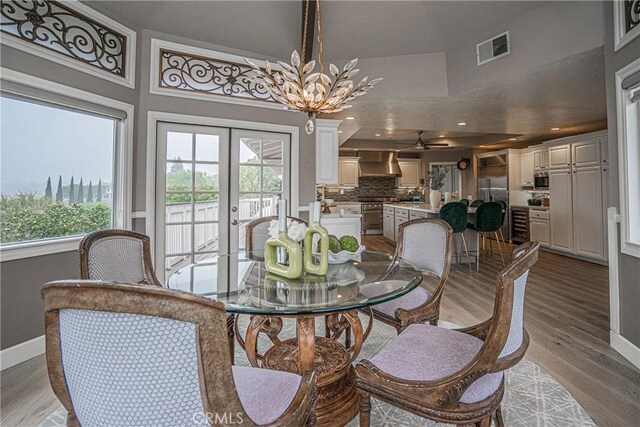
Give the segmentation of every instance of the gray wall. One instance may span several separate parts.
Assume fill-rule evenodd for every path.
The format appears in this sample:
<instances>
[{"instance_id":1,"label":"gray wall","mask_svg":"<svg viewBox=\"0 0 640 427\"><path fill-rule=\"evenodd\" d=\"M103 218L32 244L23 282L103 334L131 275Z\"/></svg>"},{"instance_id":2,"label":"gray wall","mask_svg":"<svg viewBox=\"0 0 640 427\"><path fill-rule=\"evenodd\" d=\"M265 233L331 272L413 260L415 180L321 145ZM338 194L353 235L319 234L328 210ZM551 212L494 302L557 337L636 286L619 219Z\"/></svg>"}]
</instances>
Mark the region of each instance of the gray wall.
<instances>
[{"instance_id":1,"label":"gray wall","mask_svg":"<svg viewBox=\"0 0 640 427\"><path fill-rule=\"evenodd\" d=\"M149 94L149 74L150 40L152 36L207 48L239 54L244 53L220 47L146 31L142 31L116 16L112 17L137 31L136 89L131 89L22 52L6 46L0 48L3 67L126 102L135 105L133 169L133 194L132 211L144 211L146 195L146 160L147 114L149 110L202 116L298 126L300 134L299 181L301 206L315 200L315 153L314 136L308 136L303 129L305 119L303 115L285 111L153 95ZM2 284L1 340L0 348L4 349L44 334L43 307L40 295L41 286L48 281L80 277L77 251L3 262L0 267L0 280ZM136 231L151 234L154 230L147 230L144 219L135 219L132 226Z\"/></svg>"},{"instance_id":2,"label":"gray wall","mask_svg":"<svg viewBox=\"0 0 640 427\"><path fill-rule=\"evenodd\" d=\"M610 205L620 208L619 194L618 144L616 100L615 72L640 57L640 37L638 37L618 51L614 52L614 26L613 9L615 2L605 2L604 24L605 28L605 70L607 90L607 102L609 157L611 165L610 172L609 191ZM640 259L619 252L620 307L621 335L635 345L640 347Z\"/></svg>"}]
</instances>

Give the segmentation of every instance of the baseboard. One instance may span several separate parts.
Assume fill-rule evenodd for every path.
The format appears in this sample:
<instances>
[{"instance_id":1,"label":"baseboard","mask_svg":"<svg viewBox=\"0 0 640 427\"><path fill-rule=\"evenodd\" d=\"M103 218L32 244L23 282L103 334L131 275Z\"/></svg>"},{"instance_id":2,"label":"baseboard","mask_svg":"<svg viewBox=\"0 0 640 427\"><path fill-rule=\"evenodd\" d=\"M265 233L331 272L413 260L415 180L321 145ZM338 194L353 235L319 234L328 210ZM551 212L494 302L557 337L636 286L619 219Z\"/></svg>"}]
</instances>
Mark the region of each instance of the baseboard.
<instances>
[{"instance_id":1,"label":"baseboard","mask_svg":"<svg viewBox=\"0 0 640 427\"><path fill-rule=\"evenodd\" d=\"M44 353L45 351L45 336L43 335L3 350L0 353L0 370L4 370Z\"/></svg>"},{"instance_id":2,"label":"baseboard","mask_svg":"<svg viewBox=\"0 0 640 427\"><path fill-rule=\"evenodd\" d=\"M620 335L610 330L610 343L612 348L621 354L624 358L628 360L635 366L640 369L640 348L636 346L632 343Z\"/></svg>"}]
</instances>

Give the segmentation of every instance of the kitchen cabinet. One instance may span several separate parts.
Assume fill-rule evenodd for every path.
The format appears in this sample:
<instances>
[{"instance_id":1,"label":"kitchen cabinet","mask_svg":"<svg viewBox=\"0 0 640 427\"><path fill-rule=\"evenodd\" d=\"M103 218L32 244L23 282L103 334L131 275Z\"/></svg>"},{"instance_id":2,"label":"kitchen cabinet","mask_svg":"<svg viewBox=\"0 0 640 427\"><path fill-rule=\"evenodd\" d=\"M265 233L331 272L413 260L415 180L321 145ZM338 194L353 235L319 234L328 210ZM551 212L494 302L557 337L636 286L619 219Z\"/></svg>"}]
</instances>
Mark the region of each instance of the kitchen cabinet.
<instances>
[{"instance_id":1,"label":"kitchen cabinet","mask_svg":"<svg viewBox=\"0 0 640 427\"><path fill-rule=\"evenodd\" d=\"M407 209L402 209L396 208L394 212L394 227L395 241L398 242L400 236L399 229L400 225L401 225L409 220L409 213Z\"/></svg>"},{"instance_id":2,"label":"kitchen cabinet","mask_svg":"<svg viewBox=\"0 0 640 427\"><path fill-rule=\"evenodd\" d=\"M529 231L531 240L540 242L541 246L550 247L550 235L549 212L545 210L538 210L530 209L529 216Z\"/></svg>"},{"instance_id":3,"label":"kitchen cabinet","mask_svg":"<svg viewBox=\"0 0 640 427\"><path fill-rule=\"evenodd\" d=\"M600 259L604 259L604 213L602 207L602 178L600 166L576 167L572 172L572 187L574 216L573 220L574 236L574 250L576 255Z\"/></svg>"},{"instance_id":4,"label":"kitchen cabinet","mask_svg":"<svg viewBox=\"0 0 640 427\"><path fill-rule=\"evenodd\" d=\"M534 183L534 153L530 151L528 152L522 152L520 156L520 178L522 187L533 187Z\"/></svg>"},{"instance_id":5,"label":"kitchen cabinet","mask_svg":"<svg viewBox=\"0 0 640 427\"><path fill-rule=\"evenodd\" d=\"M320 119L316 119L315 142L315 163L316 185L334 185L338 184L339 178L339 142L338 127L342 120Z\"/></svg>"},{"instance_id":6,"label":"kitchen cabinet","mask_svg":"<svg viewBox=\"0 0 640 427\"><path fill-rule=\"evenodd\" d=\"M342 187L358 187L359 165L359 158L355 157L339 157L339 179L338 184Z\"/></svg>"},{"instance_id":7,"label":"kitchen cabinet","mask_svg":"<svg viewBox=\"0 0 640 427\"><path fill-rule=\"evenodd\" d=\"M547 169L549 164L549 151L545 148L543 149L538 149L533 151L533 156L534 170L540 170Z\"/></svg>"},{"instance_id":8,"label":"kitchen cabinet","mask_svg":"<svg viewBox=\"0 0 640 427\"><path fill-rule=\"evenodd\" d=\"M383 213L383 235L387 240L395 241L395 222L394 213L392 207L388 212L385 207L385 211Z\"/></svg>"},{"instance_id":9,"label":"kitchen cabinet","mask_svg":"<svg viewBox=\"0 0 640 427\"><path fill-rule=\"evenodd\" d=\"M409 213L409 220L422 219L428 218L432 217L429 213L420 211L410 210Z\"/></svg>"},{"instance_id":10,"label":"kitchen cabinet","mask_svg":"<svg viewBox=\"0 0 640 427\"><path fill-rule=\"evenodd\" d=\"M577 167L600 166L600 149L599 138L585 141L572 144L572 166Z\"/></svg>"},{"instance_id":11,"label":"kitchen cabinet","mask_svg":"<svg viewBox=\"0 0 640 427\"><path fill-rule=\"evenodd\" d=\"M550 210L551 240L550 238L551 248L561 251L569 252L573 252L573 208L572 185L572 176L571 169L558 169L549 171L549 194L551 201Z\"/></svg>"},{"instance_id":12,"label":"kitchen cabinet","mask_svg":"<svg viewBox=\"0 0 640 427\"><path fill-rule=\"evenodd\" d=\"M567 168L571 166L571 144L565 144L563 145L553 146L548 149L548 169L562 169Z\"/></svg>"},{"instance_id":13,"label":"kitchen cabinet","mask_svg":"<svg viewBox=\"0 0 640 427\"><path fill-rule=\"evenodd\" d=\"M397 186L400 188L415 188L420 186L420 179L421 163L420 159L402 159L401 157L398 161L400 169L402 173L401 177L397 178Z\"/></svg>"}]
</instances>

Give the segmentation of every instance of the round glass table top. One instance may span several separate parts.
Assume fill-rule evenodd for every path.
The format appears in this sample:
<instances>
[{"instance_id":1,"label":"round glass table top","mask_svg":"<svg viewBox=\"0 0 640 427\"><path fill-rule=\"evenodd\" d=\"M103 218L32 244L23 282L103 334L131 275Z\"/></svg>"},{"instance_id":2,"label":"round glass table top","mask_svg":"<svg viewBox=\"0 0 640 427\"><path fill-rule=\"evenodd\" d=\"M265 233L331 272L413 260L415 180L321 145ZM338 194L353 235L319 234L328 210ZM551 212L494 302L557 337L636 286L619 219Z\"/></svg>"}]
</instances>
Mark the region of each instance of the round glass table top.
<instances>
[{"instance_id":1,"label":"round glass table top","mask_svg":"<svg viewBox=\"0 0 640 427\"><path fill-rule=\"evenodd\" d=\"M403 295L417 287L422 282L422 273L412 266L408 261L381 253L365 251L355 259L343 264L329 265L328 275L320 276L305 273L298 279L287 279L267 272L263 260L263 251L249 254L243 252L220 256L183 267L170 277L167 284L169 288L198 294L224 303L228 312L250 314L277 315L288 315L335 312L365 307L392 300Z\"/></svg>"}]
</instances>

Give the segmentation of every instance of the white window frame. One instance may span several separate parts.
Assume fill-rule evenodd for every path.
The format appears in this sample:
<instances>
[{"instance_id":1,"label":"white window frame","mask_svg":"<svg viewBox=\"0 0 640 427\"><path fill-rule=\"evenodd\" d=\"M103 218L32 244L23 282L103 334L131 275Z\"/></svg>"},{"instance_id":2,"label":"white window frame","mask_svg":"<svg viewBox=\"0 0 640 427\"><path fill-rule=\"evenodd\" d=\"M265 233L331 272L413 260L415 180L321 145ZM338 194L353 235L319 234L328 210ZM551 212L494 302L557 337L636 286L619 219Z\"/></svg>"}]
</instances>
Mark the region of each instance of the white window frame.
<instances>
[{"instance_id":1,"label":"white window frame","mask_svg":"<svg viewBox=\"0 0 640 427\"><path fill-rule=\"evenodd\" d=\"M625 32L625 25L624 2L617 0L613 2L614 12L614 22L615 44L615 51L619 50L639 35L640 35L640 25L636 26L630 32Z\"/></svg>"},{"instance_id":2,"label":"white window frame","mask_svg":"<svg viewBox=\"0 0 640 427\"><path fill-rule=\"evenodd\" d=\"M452 161L451 162L447 161L435 161L433 162L429 162L427 171L427 174L431 173L433 165L434 166L455 166L457 167L458 162ZM458 168L460 180L459 178L458 189L456 190L458 193L458 197L461 198L463 193L462 188L462 183L463 181L462 176L462 172Z\"/></svg>"},{"instance_id":3,"label":"white window frame","mask_svg":"<svg viewBox=\"0 0 640 427\"><path fill-rule=\"evenodd\" d=\"M1 80L11 82L75 99L126 112L126 118L120 120L117 130L117 136L115 145L113 199L113 227L130 229L132 214L131 210L132 200L132 170L134 106L120 101L29 75L5 68L0 68ZM0 246L0 262L77 250L79 242L84 236L63 236L56 238L18 243Z\"/></svg>"},{"instance_id":4,"label":"white window frame","mask_svg":"<svg viewBox=\"0 0 640 427\"><path fill-rule=\"evenodd\" d=\"M638 221L638 216L631 215L631 206L635 207L636 210L640 209L640 197L635 200L629 200L631 185L640 185L640 183L630 180L631 174L638 177L638 166L637 158L632 160L631 156L636 155L640 149L640 142L636 139L634 147L630 147L632 134L639 135L640 121L638 117L640 106L636 103L631 102L631 89L626 90L622 89L622 80L640 71L640 57L616 72L617 129L619 169L619 189L621 224L621 252L635 257L640 258L640 238L636 241L631 240L630 231L630 221Z\"/></svg>"}]
</instances>

